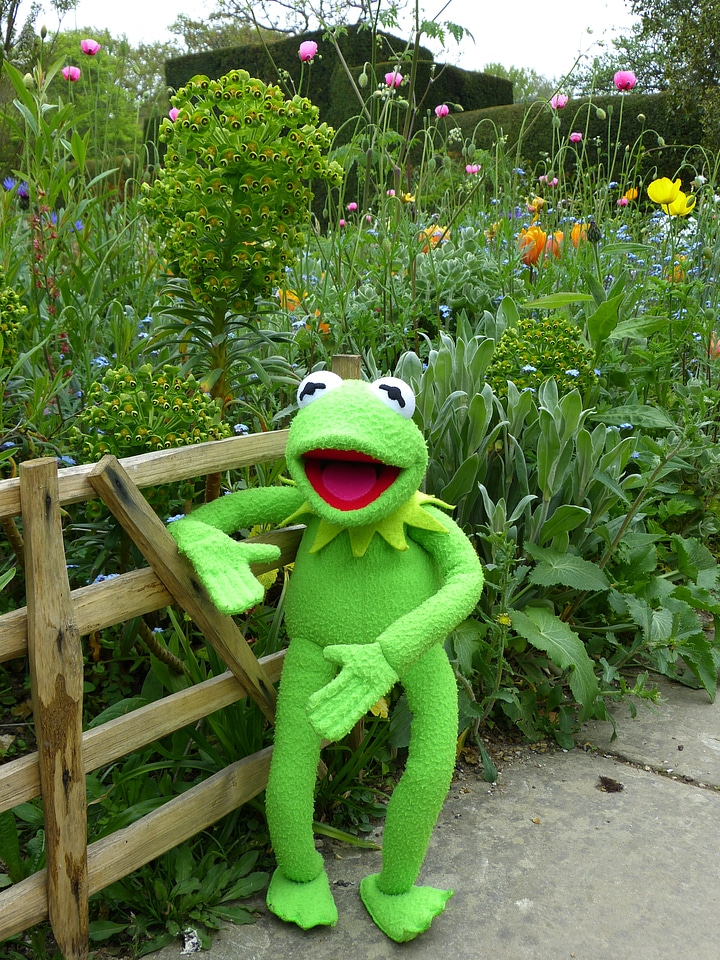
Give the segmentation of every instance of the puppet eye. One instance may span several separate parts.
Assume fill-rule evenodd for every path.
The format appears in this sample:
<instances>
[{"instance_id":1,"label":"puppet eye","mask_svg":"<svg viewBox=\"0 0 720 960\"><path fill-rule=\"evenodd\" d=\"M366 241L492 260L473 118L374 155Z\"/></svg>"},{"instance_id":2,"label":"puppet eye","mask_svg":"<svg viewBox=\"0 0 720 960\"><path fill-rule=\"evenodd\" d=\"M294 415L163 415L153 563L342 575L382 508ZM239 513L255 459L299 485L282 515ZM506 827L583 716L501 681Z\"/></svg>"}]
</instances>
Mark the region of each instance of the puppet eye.
<instances>
[{"instance_id":1,"label":"puppet eye","mask_svg":"<svg viewBox=\"0 0 720 960\"><path fill-rule=\"evenodd\" d=\"M388 377L374 381L371 385L371 389L382 401L388 407L407 419L411 419L415 409L415 396L410 386L398 378L392 377Z\"/></svg>"},{"instance_id":2,"label":"puppet eye","mask_svg":"<svg viewBox=\"0 0 720 960\"><path fill-rule=\"evenodd\" d=\"M304 378L300 384L297 391L297 401L299 409L307 406L315 400L324 395L342 383L342 378L338 375L329 371L322 370L311 374Z\"/></svg>"}]
</instances>

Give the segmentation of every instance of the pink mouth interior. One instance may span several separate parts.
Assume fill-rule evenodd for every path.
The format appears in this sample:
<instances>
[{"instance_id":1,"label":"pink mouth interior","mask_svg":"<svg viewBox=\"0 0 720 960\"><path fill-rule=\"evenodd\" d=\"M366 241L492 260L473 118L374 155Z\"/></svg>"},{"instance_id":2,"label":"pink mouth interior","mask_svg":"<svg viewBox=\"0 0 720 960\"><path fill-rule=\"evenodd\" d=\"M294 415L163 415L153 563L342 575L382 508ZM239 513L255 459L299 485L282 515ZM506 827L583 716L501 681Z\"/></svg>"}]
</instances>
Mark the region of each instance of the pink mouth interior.
<instances>
[{"instance_id":1,"label":"pink mouth interior","mask_svg":"<svg viewBox=\"0 0 720 960\"><path fill-rule=\"evenodd\" d=\"M376 500L394 481L400 472L400 468L386 464L358 451L329 450L312 450L303 456L306 474L314 490L332 507L346 511L360 509Z\"/></svg>"}]
</instances>

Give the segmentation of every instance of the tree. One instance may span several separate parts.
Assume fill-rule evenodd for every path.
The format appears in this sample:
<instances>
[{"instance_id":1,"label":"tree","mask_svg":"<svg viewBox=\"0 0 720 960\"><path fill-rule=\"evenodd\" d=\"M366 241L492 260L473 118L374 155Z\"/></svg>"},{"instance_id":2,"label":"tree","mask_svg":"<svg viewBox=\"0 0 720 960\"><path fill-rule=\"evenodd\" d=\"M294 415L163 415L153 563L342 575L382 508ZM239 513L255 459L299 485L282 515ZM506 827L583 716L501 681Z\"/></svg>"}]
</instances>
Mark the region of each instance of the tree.
<instances>
[{"instance_id":1,"label":"tree","mask_svg":"<svg viewBox=\"0 0 720 960\"><path fill-rule=\"evenodd\" d=\"M250 20L227 13L215 11L204 21L197 21L181 13L169 28L170 32L182 38L187 53L192 53L239 46L257 42L258 38L257 29ZM271 31L263 31L271 36Z\"/></svg>"},{"instance_id":2,"label":"tree","mask_svg":"<svg viewBox=\"0 0 720 960\"><path fill-rule=\"evenodd\" d=\"M506 67L498 63L488 63L483 68L483 73L509 80L513 83L513 98L515 103L529 102L541 98L550 98L556 90L555 82L530 68Z\"/></svg>"}]
</instances>

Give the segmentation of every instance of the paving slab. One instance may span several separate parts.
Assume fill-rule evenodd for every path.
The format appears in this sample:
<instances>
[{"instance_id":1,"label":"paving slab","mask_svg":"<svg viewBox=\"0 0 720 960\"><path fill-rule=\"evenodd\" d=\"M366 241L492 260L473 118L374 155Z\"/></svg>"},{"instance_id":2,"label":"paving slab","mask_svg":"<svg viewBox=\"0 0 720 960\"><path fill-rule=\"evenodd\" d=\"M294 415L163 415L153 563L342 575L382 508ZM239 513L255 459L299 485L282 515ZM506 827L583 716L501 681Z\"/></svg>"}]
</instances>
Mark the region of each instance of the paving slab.
<instances>
[{"instance_id":1,"label":"paving slab","mask_svg":"<svg viewBox=\"0 0 720 960\"><path fill-rule=\"evenodd\" d=\"M357 894L361 878L379 868L381 854L324 841L322 848L340 915L338 926L304 932L275 918L265 908L261 896L252 902L260 917L254 925L224 927L204 956L212 960L391 960L402 957L417 960L607 960L718 960L720 935L720 791L699 783L720 783L720 762L711 766L716 751L704 741L720 742L720 709L694 692L673 686L666 691L668 702L656 714L623 721L611 749L631 753L630 762L603 755L603 724L584 732L600 749L539 753L526 749L502 769L495 787L483 782L476 768L465 768L453 785L437 825L420 882L456 890L446 910L420 938L401 946L390 941L372 924ZM687 780L666 773L659 764L671 750L681 754ZM155 960L174 960L180 956L180 946L170 946L152 955Z\"/></svg>"},{"instance_id":2,"label":"paving slab","mask_svg":"<svg viewBox=\"0 0 720 960\"><path fill-rule=\"evenodd\" d=\"M614 740L612 723L594 721L585 725L578 742L582 741L603 753L647 766L672 776L705 785L720 786L720 706L712 702L705 691L690 688L656 676L652 682L659 690L663 703L649 707L641 703L637 706L637 716L633 719L628 718L628 704L613 705L610 711L616 718L616 736Z\"/></svg>"}]
</instances>

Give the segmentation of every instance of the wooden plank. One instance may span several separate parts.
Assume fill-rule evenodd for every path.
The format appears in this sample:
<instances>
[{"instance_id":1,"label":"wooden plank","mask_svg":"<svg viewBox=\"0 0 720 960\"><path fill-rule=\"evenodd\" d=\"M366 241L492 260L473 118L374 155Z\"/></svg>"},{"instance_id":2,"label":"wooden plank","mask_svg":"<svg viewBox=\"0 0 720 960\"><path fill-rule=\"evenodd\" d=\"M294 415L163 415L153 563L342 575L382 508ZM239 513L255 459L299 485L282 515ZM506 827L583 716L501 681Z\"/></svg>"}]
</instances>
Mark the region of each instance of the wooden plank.
<instances>
[{"instance_id":1,"label":"wooden plank","mask_svg":"<svg viewBox=\"0 0 720 960\"><path fill-rule=\"evenodd\" d=\"M121 463L138 487L144 487L199 477L214 472L221 472L279 459L284 456L288 430L280 430L154 452L122 459ZM96 498L96 493L88 478L96 465L91 464L65 468L59 471L60 504L64 505ZM0 481L0 518L20 515L20 484L18 479Z\"/></svg>"},{"instance_id":2,"label":"wooden plank","mask_svg":"<svg viewBox=\"0 0 720 960\"><path fill-rule=\"evenodd\" d=\"M271 747L234 763L128 827L92 844L88 849L89 891L94 894L186 840L260 793L266 785L272 751ZM0 893L0 941L21 932L31 925L47 919L47 871L43 870Z\"/></svg>"},{"instance_id":3,"label":"wooden plank","mask_svg":"<svg viewBox=\"0 0 720 960\"><path fill-rule=\"evenodd\" d=\"M46 837L48 910L55 938L66 960L84 960L88 954L88 881L86 851L86 789L81 747L82 731L83 661L79 634L74 619L65 559L55 458L24 462L20 467L21 502L25 541L28 615L28 648Z\"/></svg>"},{"instance_id":4,"label":"wooden plank","mask_svg":"<svg viewBox=\"0 0 720 960\"><path fill-rule=\"evenodd\" d=\"M115 457L108 455L97 464L90 476L91 483L145 557L152 568L179 605L183 607L270 721L274 721L276 695L273 687L232 618L219 612L187 561L179 556L175 542Z\"/></svg>"},{"instance_id":5,"label":"wooden plank","mask_svg":"<svg viewBox=\"0 0 720 960\"><path fill-rule=\"evenodd\" d=\"M141 748L171 733L245 697L246 691L232 673L228 672L164 698L84 733L81 741L85 774ZM38 754L34 752L0 766L0 814L23 802L28 802L40 794ZM280 678L285 650L259 660L270 680L274 683Z\"/></svg>"},{"instance_id":6,"label":"wooden plank","mask_svg":"<svg viewBox=\"0 0 720 960\"><path fill-rule=\"evenodd\" d=\"M84 635L162 608L173 603L173 598L151 568L142 568L102 582L73 590L71 596L75 612L75 620L80 634ZM27 607L0 616L0 662L27 655ZM281 554L277 561L253 565L252 570L257 574L293 563L304 528L301 524L268 532L251 539L255 542L269 542L280 546Z\"/></svg>"}]
</instances>

